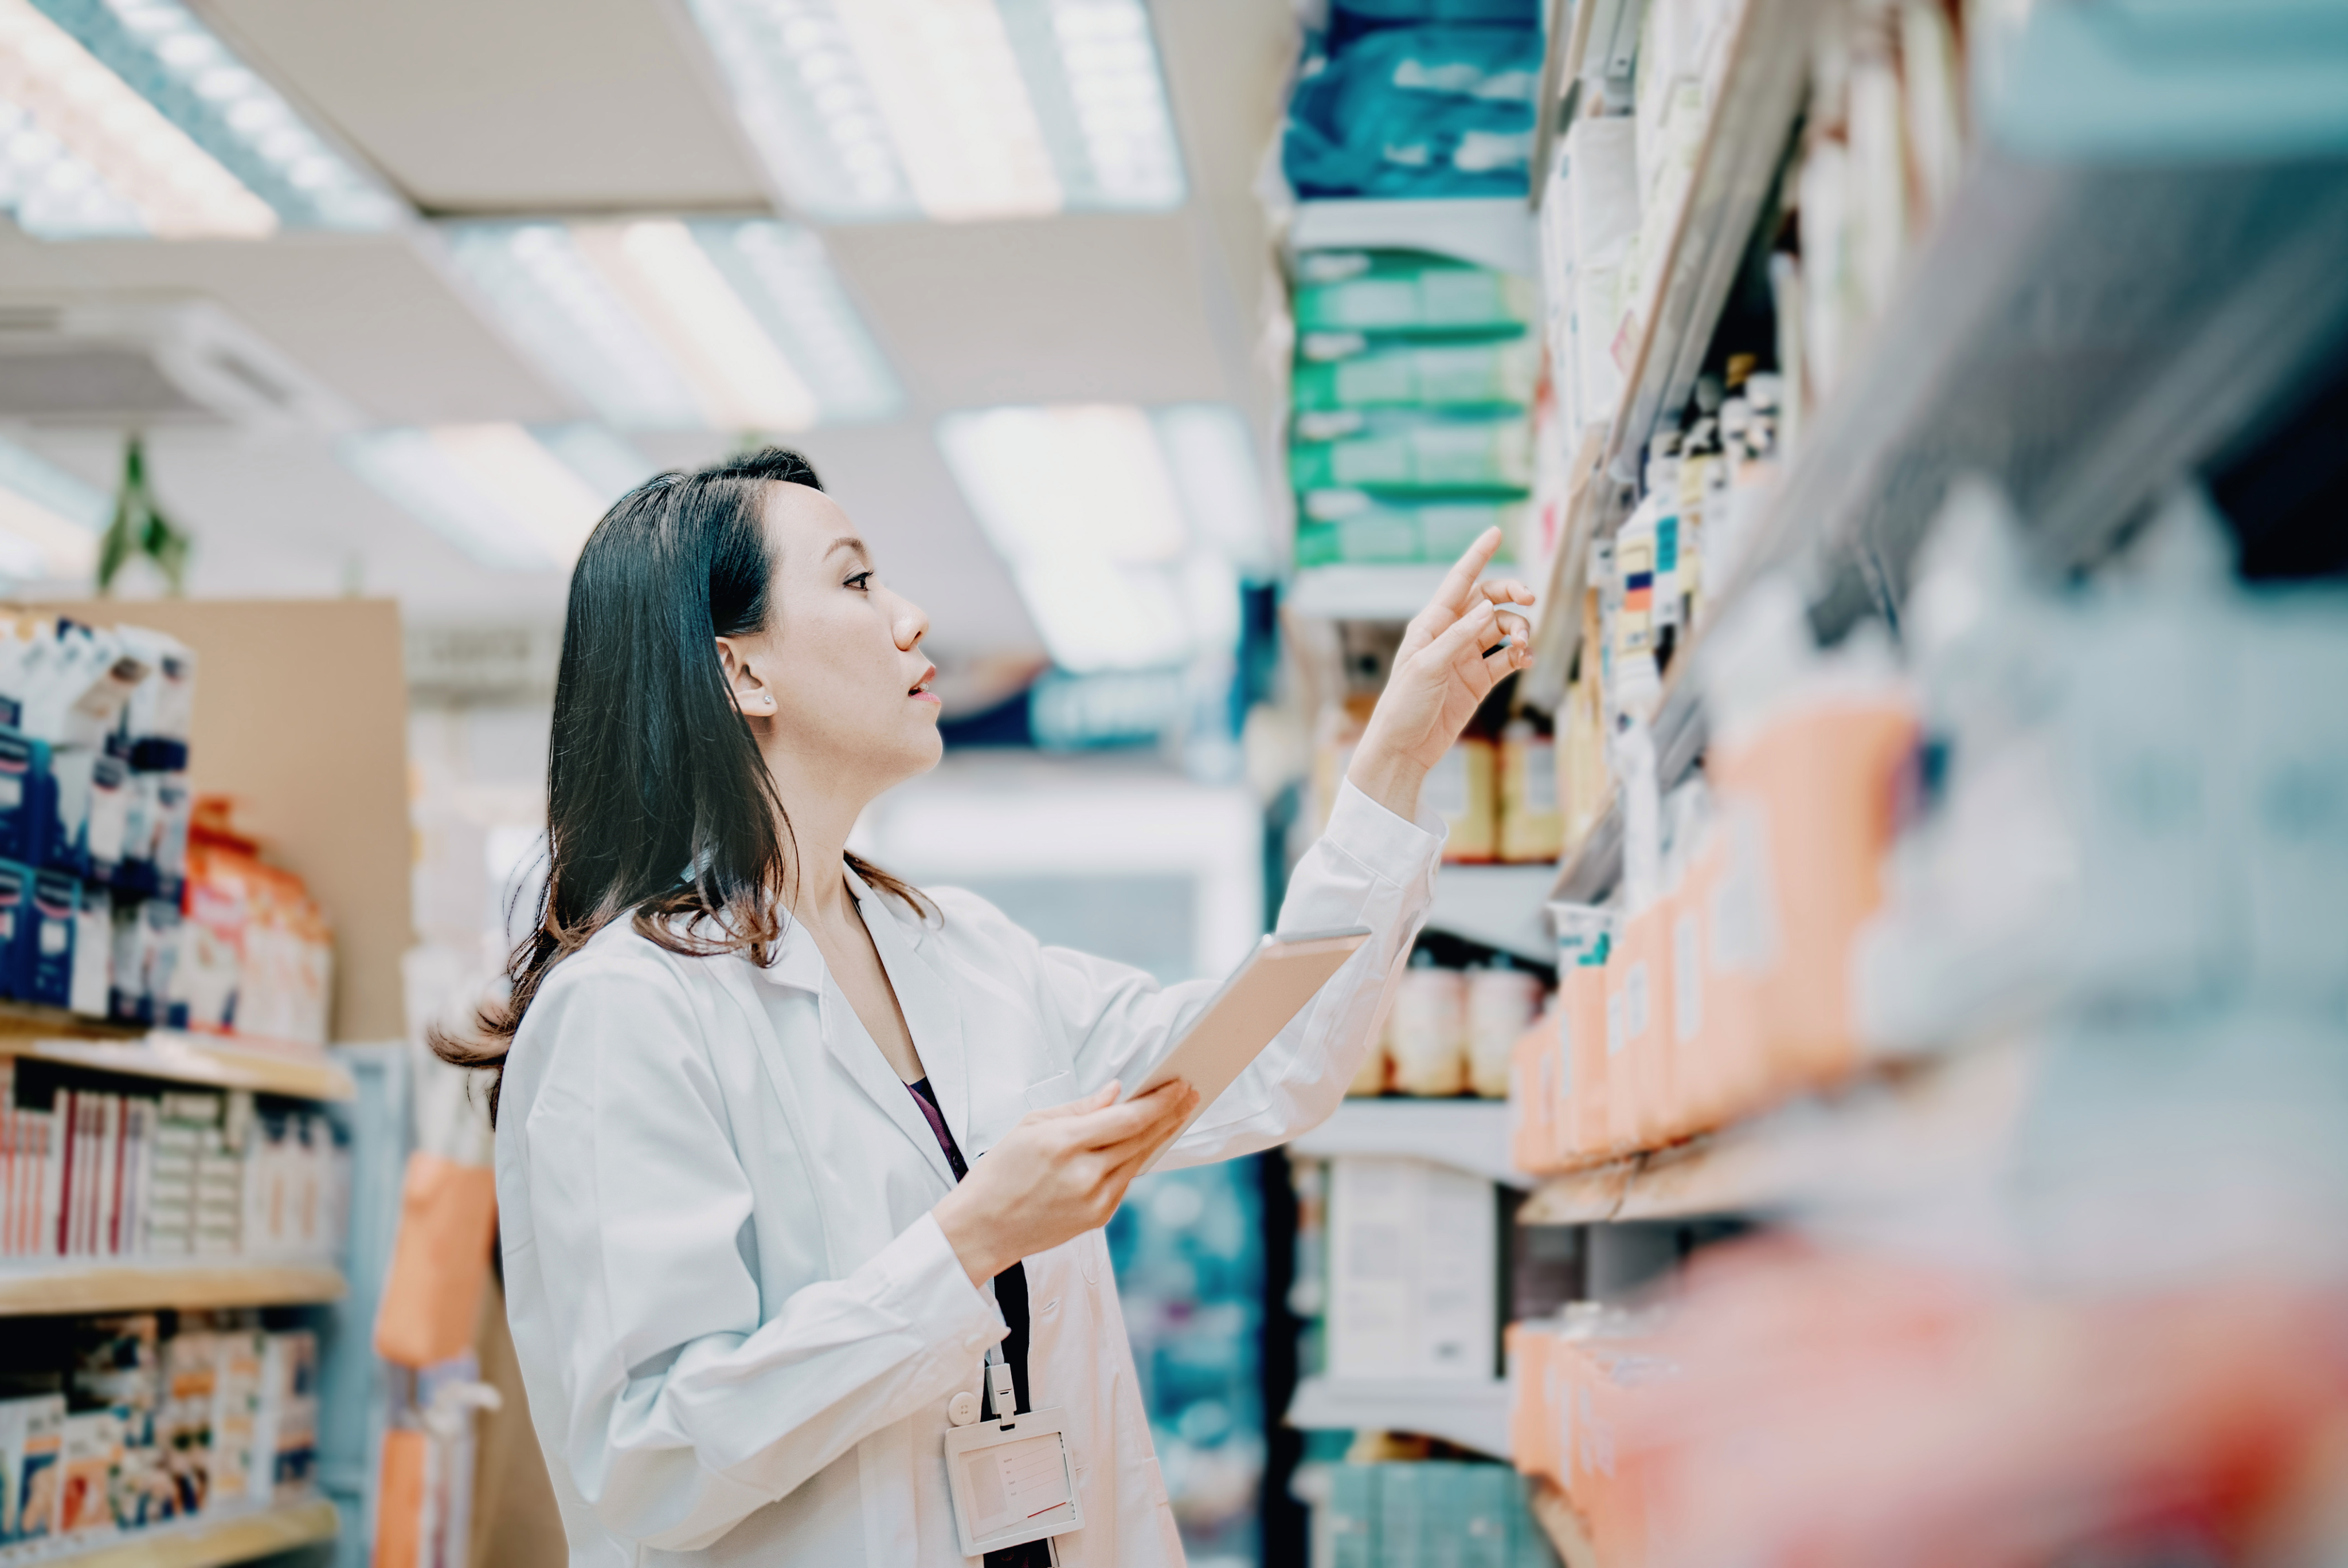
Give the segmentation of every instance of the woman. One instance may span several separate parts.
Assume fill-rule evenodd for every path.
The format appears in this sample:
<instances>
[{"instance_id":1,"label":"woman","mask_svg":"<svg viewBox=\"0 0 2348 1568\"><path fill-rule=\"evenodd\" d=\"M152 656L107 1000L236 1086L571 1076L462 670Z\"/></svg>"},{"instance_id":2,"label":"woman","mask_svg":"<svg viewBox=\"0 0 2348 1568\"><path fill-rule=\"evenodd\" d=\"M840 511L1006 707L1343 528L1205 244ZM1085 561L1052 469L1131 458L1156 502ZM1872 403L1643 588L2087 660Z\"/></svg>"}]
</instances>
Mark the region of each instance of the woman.
<instances>
[{"instance_id":1,"label":"woman","mask_svg":"<svg viewBox=\"0 0 2348 1568\"><path fill-rule=\"evenodd\" d=\"M797 455L768 449L689 476L664 475L619 502L591 536L572 574L548 770L551 868L536 933L517 950L489 1057L442 1042L452 1060L502 1060L496 1173L510 1325L575 1563L934 1564L961 1562L942 1455L953 1396L980 1393L991 1351L1011 1361L1020 1409L1062 1409L1086 1524L1056 1539L1061 1563L1126 1568L1182 1560L1148 1432L1100 1226L1194 1107L1185 1084L1119 1104L1208 998L1212 981L1161 988L1143 973L1040 944L978 898L948 889L925 897L845 850L851 824L875 795L936 764L941 751L922 611L884 586L852 526ZM1473 586L1498 531L1472 548L1410 630L1325 834L1293 876L1282 928L1372 927L1374 938L1170 1151L1169 1164L1204 1163L1275 1145L1330 1114L1348 1084L1429 899L1439 840L1412 825L1420 783L1498 678L1525 662L1522 587ZM1003 1562L1048 1561L1038 1544Z\"/></svg>"}]
</instances>

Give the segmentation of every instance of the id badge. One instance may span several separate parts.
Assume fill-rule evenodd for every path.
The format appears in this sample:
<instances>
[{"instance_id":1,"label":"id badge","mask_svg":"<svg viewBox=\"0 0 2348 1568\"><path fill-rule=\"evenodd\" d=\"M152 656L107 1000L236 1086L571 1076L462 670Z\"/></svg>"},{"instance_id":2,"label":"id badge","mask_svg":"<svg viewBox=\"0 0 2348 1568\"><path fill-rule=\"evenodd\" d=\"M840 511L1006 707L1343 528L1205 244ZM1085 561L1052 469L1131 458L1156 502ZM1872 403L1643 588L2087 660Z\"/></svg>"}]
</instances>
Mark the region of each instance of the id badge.
<instances>
[{"instance_id":1,"label":"id badge","mask_svg":"<svg viewBox=\"0 0 2348 1568\"><path fill-rule=\"evenodd\" d=\"M961 1549L969 1557L1081 1529L1084 1522L1060 1409L1045 1409L948 1429L945 1439L945 1457Z\"/></svg>"}]
</instances>

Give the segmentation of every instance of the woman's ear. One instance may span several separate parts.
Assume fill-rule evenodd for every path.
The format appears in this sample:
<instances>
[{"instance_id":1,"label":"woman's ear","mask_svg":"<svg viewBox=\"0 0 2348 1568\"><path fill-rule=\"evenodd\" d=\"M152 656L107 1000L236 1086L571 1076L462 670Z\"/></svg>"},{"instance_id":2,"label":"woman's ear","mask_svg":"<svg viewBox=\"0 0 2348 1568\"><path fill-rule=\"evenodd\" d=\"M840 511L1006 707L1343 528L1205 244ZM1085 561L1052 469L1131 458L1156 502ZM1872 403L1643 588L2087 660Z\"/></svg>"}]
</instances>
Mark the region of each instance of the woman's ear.
<instances>
[{"instance_id":1,"label":"woman's ear","mask_svg":"<svg viewBox=\"0 0 2348 1568\"><path fill-rule=\"evenodd\" d=\"M747 719L771 718L778 712L776 697L757 672L734 638L719 637L715 639L728 692L738 711Z\"/></svg>"}]
</instances>

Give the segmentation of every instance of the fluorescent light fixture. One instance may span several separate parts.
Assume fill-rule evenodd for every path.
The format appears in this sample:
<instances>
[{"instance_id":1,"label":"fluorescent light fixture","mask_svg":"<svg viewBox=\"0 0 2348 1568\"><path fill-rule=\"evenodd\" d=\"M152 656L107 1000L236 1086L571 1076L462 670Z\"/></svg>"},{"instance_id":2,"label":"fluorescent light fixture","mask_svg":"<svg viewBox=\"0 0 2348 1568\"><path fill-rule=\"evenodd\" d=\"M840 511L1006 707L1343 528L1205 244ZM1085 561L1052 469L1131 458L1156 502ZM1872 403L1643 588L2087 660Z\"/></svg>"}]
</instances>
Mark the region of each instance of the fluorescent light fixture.
<instances>
[{"instance_id":1,"label":"fluorescent light fixture","mask_svg":"<svg viewBox=\"0 0 2348 1568\"><path fill-rule=\"evenodd\" d=\"M830 220L925 217L945 220L1011 218L1088 210L1167 210L1185 199L1181 159L1143 0L688 0L730 86L745 128L794 208Z\"/></svg>"},{"instance_id":2,"label":"fluorescent light fixture","mask_svg":"<svg viewBox=\"0 0 2348 1568\"><path fill-rule=\"evenodd\" d=\"M1260 528L1248 538L1243 517L1226 511L1205 528L1185 518L1189 496L1255 496L1252 462L1237 414L1210 407L1165 411L1156 417L1128 405L998 408L947 415L938 428L942 450L990 541L1005 559L1056 663L1076 672L1169 666L1235 647L1239 630L1237 567L1267 553ZM1191 483L1177 481L1177 470L1199 450L1216 463L1237 464ZM1235 448L1217 431L1233 428L1240 438Z\"/></svg>"},{"instance_id":3,"label":"fluorescent light fixture","mask_svg":"<svg viewBox=\"0 0 2348 1568\"><path fill-rule=\"evenodd\" d=\"M16 446L0 441L0 575L19 580L86 579L94 573L102 534L110 520L112 503L100 492Z\"/></svg>"},{"instance_id":4,"label":"fluorescent light fixture","mask_svg":"<svg viewBox=\"0 0 2348 1568\"><path fill-rule=\"evenodd\" d=\"M47 239L113 234L183 238L250 238L293 227L380 231L402 220L404 205L334 149L179 0L0 0L0 197L27 231Z\"/></svg>"},{"instance_id":5,"label":"fluorescent light fixture","mask_svg":"<svg viewBox=\"0 0 2348 1568\"><path fill-rule=\"evenodd\" d=\"M810 231L774 220L644 220L627 222L469 222L448 226L449 254L517 343L612 425L630 428L790 432L824 422L883 417L895 411L902 394Z\"/></svg>"},{"instance_id":6,"label":"fluorescent light fixture","mask_svg":"<svg viewBox=\"0 0 2348 1568\"><path fill-rule=\"evenodd\" d=\"M511 423L378 430L347 437L339 448L347 466L377 490L489 568L505 570L569 569L592 529L615 499L654 472L652 465L610 434L593 426L569 425L531 430Z\"/></svg>"}]
</instances>

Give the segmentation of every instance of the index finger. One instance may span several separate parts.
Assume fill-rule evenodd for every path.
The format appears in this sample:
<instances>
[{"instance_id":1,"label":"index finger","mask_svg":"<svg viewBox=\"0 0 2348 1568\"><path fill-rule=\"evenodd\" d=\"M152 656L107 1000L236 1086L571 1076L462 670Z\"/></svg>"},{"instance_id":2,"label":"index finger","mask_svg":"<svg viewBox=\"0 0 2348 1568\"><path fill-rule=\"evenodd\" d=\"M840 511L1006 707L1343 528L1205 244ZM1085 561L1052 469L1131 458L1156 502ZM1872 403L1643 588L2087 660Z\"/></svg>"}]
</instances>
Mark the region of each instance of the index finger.
<instances>
[{"instance_id":1,"label":"index finger","mask_svg":"<svg viewBox=\"0 0 2348 1568\"><path fill-rule=\"evenodd\" d=\"M1495 554L1502 539L1501 528L1494 525L1478 537L1449 569L1430 602L1430 606L1441 606L1456 615L1465 612L1470 604L1474 587L1480 573Z\"/></svg>"},{"instance_id":2,"label":"index finger","mask_svg":"<svg viewBox=\"0 0 2348 1568\"><path fill-rule=\"evenodd\" d=\"M1074 1117L1071 1128L1080 1147L1095 1149L1123 1143L1143 1134L1168 1115L1179 1100L1160 1091ZM1170 1084L1165 1087L1179 1092L1179 1086Z\"/></svg>"}]
</instances>

